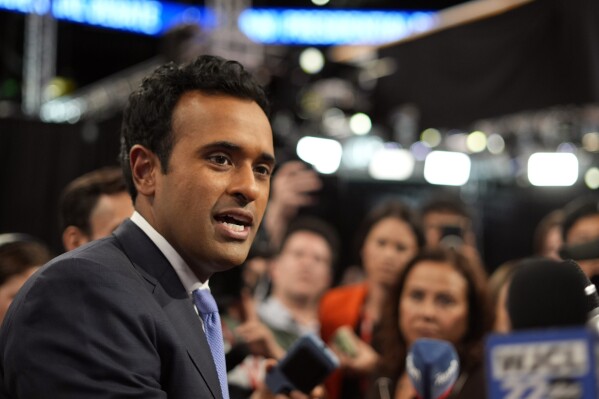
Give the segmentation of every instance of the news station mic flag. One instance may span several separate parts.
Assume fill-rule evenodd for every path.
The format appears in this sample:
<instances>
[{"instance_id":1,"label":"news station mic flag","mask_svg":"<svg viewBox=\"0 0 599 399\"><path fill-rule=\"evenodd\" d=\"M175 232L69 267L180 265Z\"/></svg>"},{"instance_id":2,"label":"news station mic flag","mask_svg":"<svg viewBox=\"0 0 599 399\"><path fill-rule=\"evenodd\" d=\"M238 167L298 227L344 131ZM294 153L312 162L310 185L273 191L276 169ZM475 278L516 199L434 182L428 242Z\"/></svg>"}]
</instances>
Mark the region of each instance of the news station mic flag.
<instances>
[{"instance_id":1,"label":"news station mic flag","mask_svg":"<svg viewBox=\"0 0 599 399\"><path fill-rule=\"evenodd\" d=\"M533 330L513 334L493 335L488 338L485 351L486 355L488 394L488 399L540 399L544 398L597 399L598 395L596 372L597 366L595 351L597 344L596 339L591 332L584 328L571 329Z\"/></svg>"},{"instance_id":2,"label":"news station mic flag","mask_svg":"<svg viewBox=\"0 0 599 399\"><path fill-rule=\"evenodd\" d=\"M597 336L586 326L589 315L599 302L594 286L574 261L561 262L544 259L531 259L519 265L509 287L507 309L512 323L513 333L502 335L492 335L487 339L485 348L488 395L489 399L578 398L597 398Z\"/></svg>"},{"instance_id":3,"label":"news station mic flag","mask_svg":"<svg viewBox=\"0 0 599 399\"><path fill-rule=\"evenodd\" d=\"M446 341L436 339L422 338L415 341L410 348L406 360L406 371L413 385L417 392L419 399L443 399L448 397L460 373L459 363L459 359L456 351L452 344Z\"/></svg>"}]
</instances>

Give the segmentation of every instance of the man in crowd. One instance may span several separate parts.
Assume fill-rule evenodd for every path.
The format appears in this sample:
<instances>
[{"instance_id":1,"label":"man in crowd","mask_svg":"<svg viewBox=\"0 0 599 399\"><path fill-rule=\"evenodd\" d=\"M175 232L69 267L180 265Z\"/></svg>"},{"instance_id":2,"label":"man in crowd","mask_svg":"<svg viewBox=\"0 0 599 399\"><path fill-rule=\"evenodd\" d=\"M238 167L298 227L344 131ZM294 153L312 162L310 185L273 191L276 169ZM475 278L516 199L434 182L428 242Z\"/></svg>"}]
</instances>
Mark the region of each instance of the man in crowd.
<instances>
[{"instance_id":1,"label":"man in crowd","mask_svg":"<svg viewBox=\"0 0 599 399\"><path fill-rule=\"evenodd\" d=\"M446 197L442 198L435 198L424 205L421 210L422 223L425 235L426 246L431 247L439 245L449 247L458 248L465 255L484 268L482 257L477 247L476 236L473 224L473 217L467 205L457 198Z\"/></svg>"},{"instance_id":2,"label":"man in crowd","mask_svg":"<svg viewBox=\"0 0 599 399\"><path fill-rule=\"evenodd\" d=\"M234 348L244 344L251 356L246 357L241 364L229 373L232 392L250 392L256 389L256 382L264 378L264 364L263 357L280 358L301 335L310 334L318 335L320 329L318 317L319 301L332 282L333 270L339 251L339 238L334 228L320 219L304 216L300 216L290 223L286 233L280 238L282 245L277 255L270 260L269 267L271 278L271 295L262 303L254 303L246 298L241 299L245 320L235 327L232 333L233 338L231 344ZM230 277L221 283L232 283ZM237 394L240 398L245 394Z\"/></svg>"},{"instance_id":3,"label":"man in crowd","mask_svg":"<svg viewBox=\"0 0 599 399\"><path fill-rule=\"evenodd\" d=\"M562 236L564 245L559 254L565 259L574 259L585 273L596 285L599 284L599 197L593 195L581 197L571 201L563 208L564 216L562 223Z\"/></svg>"},{"instance_id":4,"label":"man in crowd","mask_svg":"<svg viewBox=\"0 0 599 399\"><path fill-rule=\"evenodd\" d=\"M67 185L60 198L60 222L62 233L62 240L65 250L70 251L90 241L108 236L125 220L131 216L134 210L121 169L117 167L106 167L89 172L77 178Z\"/></svg>"},{"instance_id":5,"label":"man in crowd","mask_svg":"<svg viewBox=\"0 0 599 399\"><path fill-rule=\"evenodd\" d=\"M295 338L307 333L319 334L318 313L319 303L322 296L332 283L333 273L333 267L337 257L339 242L336 231L330 226L319 219L308 217L302 217L291 223L287 232L283 237L280 252L271 263L272 294L258 309L259 317L276 332L280 334L288 334Z\"/></svg>"}]
</instances>

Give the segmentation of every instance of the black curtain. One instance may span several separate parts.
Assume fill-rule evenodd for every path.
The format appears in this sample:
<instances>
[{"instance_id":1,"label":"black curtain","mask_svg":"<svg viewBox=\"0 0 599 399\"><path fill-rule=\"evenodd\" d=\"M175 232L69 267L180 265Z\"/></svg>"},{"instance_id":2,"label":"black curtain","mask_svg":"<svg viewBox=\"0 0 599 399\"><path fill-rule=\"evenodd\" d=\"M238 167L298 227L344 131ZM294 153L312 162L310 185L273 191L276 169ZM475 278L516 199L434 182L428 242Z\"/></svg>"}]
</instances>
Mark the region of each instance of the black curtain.
<instances>
[{"instance_id":1,"label":"black curtain","mask_svg":"<svg viewBox=\"0 0 599 399\"><path fill-rule=\"evenodd\" d=\"M118 164L119 130L120 118L115 118L100 123L56 124L47 124L36 121L13 119L0 119L0 221L0 233L11 232L19 232L31 234L45 241L58 253L63 252L58 225L58 198L62 189L75 177L102 166Z\"/></svg>"},{"instance_id":2,"label":"black curtain","mask_svg":"<svg viewBox=\"0 0 599 399\"><path fill-rule=\"evenodd\" d=\"M439 32L423 38L385 48L380 51L380 57L390 57L396 61L398 69L395 73L380 80L374 96L375 110L380 120L389 121L389 117L399 105L414 104L420 111L420 127L456 128L467 127L475 120L557 105L590 103L599 101L599 2L595 0L538 0L499 15Z\"/></svg>"}]
</instances>

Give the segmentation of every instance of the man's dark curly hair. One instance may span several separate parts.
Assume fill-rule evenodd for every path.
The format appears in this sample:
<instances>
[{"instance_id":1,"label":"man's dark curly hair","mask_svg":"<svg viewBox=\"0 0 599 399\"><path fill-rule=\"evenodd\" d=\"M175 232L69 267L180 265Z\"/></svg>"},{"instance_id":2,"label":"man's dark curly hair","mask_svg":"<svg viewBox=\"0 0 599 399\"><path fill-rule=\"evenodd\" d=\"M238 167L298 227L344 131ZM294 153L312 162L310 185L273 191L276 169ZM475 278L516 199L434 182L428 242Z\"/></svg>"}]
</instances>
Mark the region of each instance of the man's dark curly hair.
<instances>
[{"instance_id":1,"label":"man's dark curly hair","mask_svg":"<svg viewBox=\"0 0 599 399\"><path fill-rule=\"evenodd\" d=\"M176 105L184 93L197 90L205 94L218 95L226 95L255 101L268 116L269 104L264 89L240 63L215 56L203 55L188 64L178 65L171 62L157 68L150 76L145 78L139 88L130 95L128 104L124 111L121 133L121 143L120 158L129 191L134 201L137 193L132 177L129 160L129 152L135 144L142 145L156 154L160 161L162 172L167 173L169 160L174 142L172 131L172 116Z\"/></svg>"}]
</instances>

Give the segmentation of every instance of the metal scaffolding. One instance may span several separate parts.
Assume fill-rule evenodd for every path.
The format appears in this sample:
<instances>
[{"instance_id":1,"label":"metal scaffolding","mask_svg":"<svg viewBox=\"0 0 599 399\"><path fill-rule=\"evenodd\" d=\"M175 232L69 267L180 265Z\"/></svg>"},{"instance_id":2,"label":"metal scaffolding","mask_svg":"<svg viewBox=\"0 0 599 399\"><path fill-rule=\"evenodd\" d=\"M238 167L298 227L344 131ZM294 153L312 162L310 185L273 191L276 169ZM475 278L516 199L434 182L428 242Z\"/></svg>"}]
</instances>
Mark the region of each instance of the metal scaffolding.
<instances>
[{"instance_id":1,"label":"metal scaffolding","mask_svg":"<svg viewBox=\"0 0 599 399\"><path fill-rule=\"evenodd\" d=\"M55 75L56 71L57 27L57 23L48 10L48 12L44 14L29 13L26 17L26 27L24 45L23 82L22 109L25 115L33 117L38 116L44 99L44 89Z\"/></svg>"},{"instance_id":2,"label":"metal scaffolding","mask_svg":"<svg viewBox=\"0 0 599 399\"><path fill-rule=\"evenodd\" d=\"M56 72L57 22L49 12L43 15L32 13L27 16L25 40L23 111L29 117L39 117L42 121L59 123L68 122L73 123L83 119L100 119L109 117L122 109L131 91L138 86L144 76L166 60L160 55L79 89L72 93L55 98L49 98L44 92ZM247 38L237 27L238 16L251 5L251 0L208 0L205 5L215 13L217 23L215 29L206 33L206 45L198 48L188 43L182 43L178 50L181 54L188 53L207 52L238 61L251 70L258 67L264 63L264 52L263 47Z\"/></svg>"},{"instance_id":3,"label":"metal scaffolding","mask_svg":"<svg viewBox=\"0 0 599 399\"><path fill-rule=\"evenodd\" d=\"M243 11L251 7L251 0L206 0L206 7L211 8L216 16L217 26L215 30L211 32L210 39L210 49L211 53L229 59L237 60L249 69L253 69L263 64L264 60L264 51L261 45L252 41L244 34L239 29L237 23L239 17Z\"/></svg>"}]
</instances>

